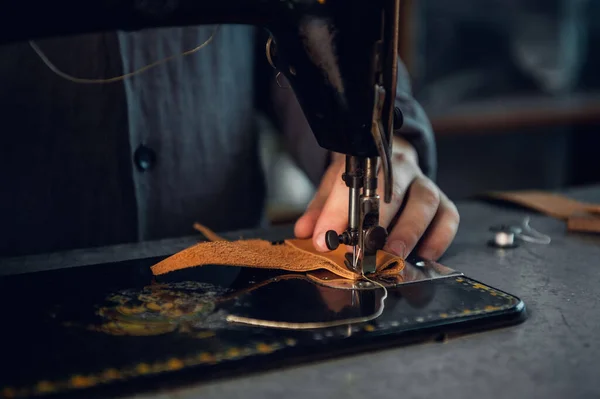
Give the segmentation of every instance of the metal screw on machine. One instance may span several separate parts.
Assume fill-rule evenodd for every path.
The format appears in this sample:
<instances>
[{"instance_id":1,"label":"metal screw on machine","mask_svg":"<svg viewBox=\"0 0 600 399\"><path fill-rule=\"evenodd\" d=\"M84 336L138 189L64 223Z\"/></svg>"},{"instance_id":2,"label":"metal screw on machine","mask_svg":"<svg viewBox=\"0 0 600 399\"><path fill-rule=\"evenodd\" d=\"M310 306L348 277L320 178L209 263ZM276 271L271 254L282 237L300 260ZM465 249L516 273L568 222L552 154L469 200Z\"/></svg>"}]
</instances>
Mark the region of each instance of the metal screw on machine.
<instances>
[{"instance_id":1,"label":"metal screw on machine","mask_svg":"<svg viewBox=\"0 0 600 399\"><path fill-rule=\"evenodd\" d=\"M364 234L364 248L367 253L374 253L377 251L382 249L385 244L387 237L387 230L380 226L376 226L368 229ZM334 250L338 248L340 244L350 245L351 241L350 237L347 232L345 232L339 236L336 231L332 230L326 232L325 238L327 249Z\"/></svg>"},{"instance_id":2,"label":"metal screw on machine","mask_svg":"<svg viewBox=\"0 0 600 399\"><path fill-rule=\"evenodd\" d=\"M334 250L338 248L340 243L340 238L337 233L337 232L333 230L330 230L326 232L325 239L327 248L331 250Z\"/></svg>"},{"instance_id":3,"label":"metal screw on machine","mask_svg":"<svg viewBox=\"0 0 600 399\"><path fill-rule=\"evenodd\" d=\"M387 239L388 234L386 229L380 226L370 227L365 233L364 236L364 247L366 253L375 253L379 250L383 249Z\"/></svg>"},{"instance_id":4,"label":"metal screw on machine","mask_svg":"<svg viewBox=\"0 0 600 399\"><path fill-rule=\"evenodd\" d=\"M336 231L330 230L326 232L325 239L326 245L329 250L334 250L338 248L340 244L351 245L353 244L351 236L346 231L339 235Z\"/></svg>"}]
</instances>

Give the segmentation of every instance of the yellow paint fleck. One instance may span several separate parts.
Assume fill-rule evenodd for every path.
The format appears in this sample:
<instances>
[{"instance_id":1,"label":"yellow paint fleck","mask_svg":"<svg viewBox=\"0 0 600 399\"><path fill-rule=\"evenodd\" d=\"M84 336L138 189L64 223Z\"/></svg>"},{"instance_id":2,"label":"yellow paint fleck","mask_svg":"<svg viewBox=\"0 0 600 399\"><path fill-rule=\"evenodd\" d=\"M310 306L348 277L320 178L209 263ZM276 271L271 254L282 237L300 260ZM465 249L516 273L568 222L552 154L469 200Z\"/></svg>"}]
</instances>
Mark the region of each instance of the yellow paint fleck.
<instances>
[{"instance_id":1,"label":"yellow paint fleck","mask_svg":"<svg viewBox=\"0 0 600 399\"><path fill-rule=\"evenodd\" d=\"M372 325L366 325L364 328L365 331L371 332L375 331L375 327Z\"/></svg>"},{"instance_id":2,"label":"yellow paint fleck","mask_svg":"<svg viewBox=\"0 0 600 399\"><path fill-rule=\"evenodd\" d=\"M201 331L194 336L197 338L202 338L200 339L209 338L215 336L215 332L213 331Z\"/></svg>"},{"instance_id":3,"label":"yellow paint fleck","mask_svg":"<svg viewBox=\"0 0 600 399\"><path fill-rule=\"evenodd\" d=\"M464 309L462 313L466 315L467 314L473 313L470 311L472 310L466 309Z\"/></svg>"},{"instance_id":4,"label":"yellow paint fleck","mask_svg":"<svg viewBox=\"0 0 600 399\"><path fill-rule=\"evenodd\" d=\"M456 278L456 281L458 282L462 282L465 280L462 278Z\"/></svg>"},{"instance_id":5,"label":"yellow paint fleck","mask_svg":"<svg viewBox=\"0 0 600 399\"><path fill-rule=\"evenodd\" d=\"M146 304L146 307L151 310L157 311L161 310L161 307L157 304L153 302L151 302Z\"/></svg>"},{"instance_id":6,"label":"yellow paint fleck","mask_svg":"<svg viewBox=\"0 0 600 399\"><path fill-rule=\"evenodd\" d=\"M104 371L102 375L104 379L109 380L113 380L121 378L119 371L113 368L112 368Z\"/></svg>"},{"instance_id":7,"label":"yellow paint fleck","mask_svg":"<svg viewBox=\"0 0 600 399\"><path fill-rule=\"evenodd\" d=\"M42 393L49 393L53 391L54 391L55 387L51 382L47 381L41 381L37 383L36 388L35 388L37 392Z\"/></svg>"},{"instance_id":8,"label":"yellow paint fleck","mask_svg":"<svg viewBox=\"0 0 600 399\"><path fill-rule=\"evenodd\" d=\"M239 357L240 355L240 350L236 348L230 348L227 352L227 356L231 358Z\"/></svg>"},{"instance_id":9,"label":"yellow paint fleck","mask_svg":"<svg viewBox=\"0 0 600 399\"><path fill-rule=\"evenodd\" d=\"M204 352L205 353L201 353L198 357L201 362L206 363L211 363L215 362L215 358L212 354Z\"/></svg>"},{"instance_id":10,"label":"yellow paint fleck","mask_svg":"<svg viewBox=\"0 0 600 399\"><path fill-rule=\"evenodd\" d=\"M295 339L289 338L287 339L286 339L285 343L287 344L285 345L291 346L295 346L297 342Z\"/></svg>"},{"instance_id":11,"label":"yellow paint fleck","mask_svg":"<svg viewBox=\"0 0 600 399\"><path fill-rule=\"evenodd\" d=\"M15 389L8 387L7 387L2 390L2 396L8 398L12 398L16 396L16 392Z\"/></svg>"},{"instance_id":12,"label":"yellow paint fleck","mask_svg":"<svg viewBox=\"0 0 600 399\"><path fill-rule=\"evenodd\" d=\"M125 315L133 315L137 314L142 313L145 311L144 307L140 306L131 307L125 306L118 306L116 310Z\"/></svg>"},{"instance_id":13,"label":"yellow paint fleck","mask_svg":"<svg viewBox=\"0 0 600 399\"><path fill-rule=\"evenodd\" d=\"M447 313L444 313L440 314L440 317L443 318L447 318L448 316L448 314Z\"/></svg>"},{"instance_id":14,"label":"yellow paint fleck","mask_svg":"<svg viewBox=\"0 0 600 399\"><path fill-rule=\"evenodd\" d=\"M150 372L151 370L150 366L148 364L144 363L141 363L137 365L135 369L139 374L146 374Z\"/></svg>"},{"instance_id":15,"label":"yellow paint fleck","mask_svg":"<svg viewBox=\"0 0 600 399\"><path fill-rule=\"evenodd\" d=\"M179 359L173 358L169 360L167 364L168 369L173 370L177 370L183 368L184 366L183 362Z\"/></svg>"},{"instance_id":16,"label":"yellow paint fleck","mask_svg":"<svg viewBox=\"0 0 600 399\"><path fill-rule=\"evenodd\" d=\"M485 307L485 311L494 311L498 309L498 308L494 306L489 305Z\"/></svg>"},{"instance_id":17,"label":"yellow paint fleck","mask_svg":"<svg viewBox=\"0 0 600 399\"><path fill-rule=\"evenodd\" d=\"M259 343L256 348L258 352L263 353L269 353L273 352L273 348L271 346L264 343Z\"/></svg>"},{"instance_id":18,"label":"yellow paint fleck","mask_svg":"<svg viewBox=\"0 0 600 399\"><path fill-rule=\"evenodd\" d=\"M497 296L497 294L493 292L491 292L490 295L493 296Z\"/></svg>"},{"instance_id":19,"label":"yellow paint fleck","mask_svg":"<svg viewBox=\"0 0 600 399\"><path fill-rule=\"evenodd\" d=\"M95 385L95 381L94 379L79 375L74 375L76 376L71 377L70 382L71 385L77 388L82 388L89 387Z\"/></svg>"},{"instance_id":20,"label":"yellow paint fleck","mask_svg":"<svg viewBox=\"0 0 600 399\"><path fill-rule=\"evenodd\" d=\"M473 288L482 290L487 291L490 289L490 288L479 283L474 283L473 286Z\"/></svg>"}]
</instances>

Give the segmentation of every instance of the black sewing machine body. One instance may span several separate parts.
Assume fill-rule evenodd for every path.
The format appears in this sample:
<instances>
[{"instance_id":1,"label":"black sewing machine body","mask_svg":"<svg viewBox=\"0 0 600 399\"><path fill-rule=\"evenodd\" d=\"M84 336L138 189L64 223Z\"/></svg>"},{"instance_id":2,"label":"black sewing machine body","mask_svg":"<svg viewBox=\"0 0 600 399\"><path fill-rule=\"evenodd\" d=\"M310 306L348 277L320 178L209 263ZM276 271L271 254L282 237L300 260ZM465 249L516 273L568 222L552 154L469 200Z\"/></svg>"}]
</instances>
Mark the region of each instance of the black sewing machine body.
<instances>
[{"instance_id":1,"label":"black sewing machine body","mask_svg":"<svg viewBox=\"0 0 600 399\"><path fill-rule=\"evenodd\" d=\"M186 26L206 24L249 24L263 27L271 33L273 40L269 50L274 66L286 77L293 89L320 145L328 150L363 157L376 157L378 153L371 134L371 127L375 97L374 85L381 82L387 93L383 116L387 137L392 128L395 91L395 74L397 38L396 28L398 0L224 0L216 2L201 0L102 0L91 3L72 0L61 0L49 2L35 0L26 2L14 2L4 7L0 16L0 43L113 30L127 31L170 26Z\"/></svg>"}]
</instances>

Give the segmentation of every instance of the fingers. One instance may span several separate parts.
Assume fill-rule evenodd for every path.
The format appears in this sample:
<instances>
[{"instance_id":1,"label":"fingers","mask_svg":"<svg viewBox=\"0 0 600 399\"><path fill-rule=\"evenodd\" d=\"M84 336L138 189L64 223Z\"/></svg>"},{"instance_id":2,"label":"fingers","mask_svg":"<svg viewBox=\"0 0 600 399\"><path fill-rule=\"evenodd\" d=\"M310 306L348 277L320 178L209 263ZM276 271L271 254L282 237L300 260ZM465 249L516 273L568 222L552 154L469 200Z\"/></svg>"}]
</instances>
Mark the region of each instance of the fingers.
<instances>
[{"instance_id":1,"label":"fingers","mask_svg":"<svg viewBox=\"0 0 600 399\"><path fill-rule=\"evenodd\" d=\"M313 199L308 206L305 212L297 221L294 228L294 234L299 238L308 238L312 236L318 219L333 188L337 180L341 180L341 169L343 166L338 162L329 167L325 174Z\"/></svg>"},{"instance_id":2,"label":"fingers","mask_svg":"<svg viewBox=\"0 0 600 399\"><path fill-rule=\"evenodd\" d=\"M395 220L399 215L401 209L407 192L411 184L417 176L422 175L414 162L409 159L403 154L394 154L392 158L393 168L393 178L392 197L390 203L385 203L382 199L380 203L380 209L379 224L386 229L389 225L393 225ZM380 194L384 188L383 175L381 172L378 179L378 185Z\"/></svg>"},{"instance_id":3,"label":"fingers","mask_svg":"<svg viewBox=\"0 0 600 399\"><path fill-rule=\"evenodd\" d=\"M441 200L438 211L420 244L417 252L419 256L425 259L434 261L439 259L446 251L454 239L458 230L460 218L457 208L442 192L440 195Z\"/></svg>"},{"instance_id":4,"label":"fingers","mask_svg":"<svg viewBox=\"0 0 600 399\"><path fill-rule=\"evenodd\" d=\"M385 250L405 258L419 245L418 254L425 259L436 260L446 251L457 233L459 222L459 215L455 206L434 183L422 174L417 164L403 153L393 154L392 164L394 173L392 202L387 204L381 200L380 225L389 229L389 234ZM300 238L308 238L312 236L314 247L319 251L324 252L328 251L325 241L325 233L332 229L339 234L345 230L348 224L348 189L341 178L345 165L342 159L333 163L327 171L316 194L302 217L295 224L295 235ZM378 186L383 189L382 177L380 174Z\"/></svg>"},{"instance_id":5,"label":"fingers","mask_svg":"<svg viewBox=\"0 0 600 399\"><path fill-rule=\"evenodd\" d=\"M325 242L325 233L329 230L334 230L339 234L346 229L348 222L348 200L349 192L345 183L340 178L342 169L335 172L340 175L334 182L329 196L323 206L315 225L313 237L313 243L316 250L323 252L329 251Z\"/></svg>"},{"instance_id":6,"label":"fingers","mask_svg":"<svg viewBox=\"0 0 600 399\"><path fill-rule=\"evenodd\" d=\"M412 183L407 193L408 197L405 206L388 236L388 240L386 246L386 250L404 258L413 250L432 222L438 211L441 201L441 196L440 191L432 181L425 177L419 176Z\"/></svg>"},{"instance_id":7,"label":"fingers","mask_svg":"<svg viewBox=\"0 0 600 399\"><path fill-rule=\"evenodd\" d=\"M320 251L328 251L324 236L329 229L340 233L345 230L348 224L348 188L340 178L345 166L342 161L339 168L328 170L334 175L330 177L336 179L330 186L329 197L325 200L321 197L313 202L305 214L297 223L295 232L298 237L307 238L312 232L314 247ZM403 154L393 154L392 164L393 162L394 183L392 201L388 204L381 202L380 217L380 223L381 227L387 227L398 213L404 198L404 194L416 176L420 175L418 167ZM381 172L378 181L378 188L383 189L383 177ZM320 190L323 194L326 190Z\"/></svg>"}]
</instances>

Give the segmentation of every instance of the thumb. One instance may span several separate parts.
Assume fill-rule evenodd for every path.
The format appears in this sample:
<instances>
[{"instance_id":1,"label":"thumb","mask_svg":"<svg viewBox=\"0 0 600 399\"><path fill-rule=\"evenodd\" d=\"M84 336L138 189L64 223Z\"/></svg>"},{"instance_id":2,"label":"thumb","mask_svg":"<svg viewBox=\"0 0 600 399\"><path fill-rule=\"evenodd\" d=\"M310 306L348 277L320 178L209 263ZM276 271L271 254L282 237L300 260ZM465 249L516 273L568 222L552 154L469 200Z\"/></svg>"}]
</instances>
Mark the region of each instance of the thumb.
<instances>
[{"instance_id":1,"label":"thumb","mask_svg":"<svg viewBox=\"0 0 600 399\"><path fill-rule=\"evenodd\" d=\"M296 237L301 238L308 238L312 236L318 219L327 200L335 184L337 179L341 180L341 167L339 162L335 162L326 171L315 195L302 216L296 222L294 230Z\"/></svg>"},{"instance_id":2,"label":"thumb","mask_svg":"<svg viewBox=\"0 0 600 399\"><path fill-rule=\"evenodd\" d=\"M326 245L325 238L326 231L333 230L340 234L348 226L348 198L349 192L347 187L340 177L341 175L341 169L339 169L337 178L332 186L331 191L320 212L314 228L313 241L314 247L321 252L325 252L329 251Z\"/></svg>"}]
</instances>

